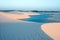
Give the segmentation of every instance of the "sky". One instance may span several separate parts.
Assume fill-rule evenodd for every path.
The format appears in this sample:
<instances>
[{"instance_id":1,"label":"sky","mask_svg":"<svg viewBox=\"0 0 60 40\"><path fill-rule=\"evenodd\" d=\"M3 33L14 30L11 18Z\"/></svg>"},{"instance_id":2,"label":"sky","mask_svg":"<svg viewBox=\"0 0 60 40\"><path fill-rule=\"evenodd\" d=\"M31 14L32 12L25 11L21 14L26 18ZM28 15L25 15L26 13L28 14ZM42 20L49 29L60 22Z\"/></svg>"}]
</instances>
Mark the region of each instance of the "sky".
<instances>
[{"instance_id":1,"label":"sky","mask_svg":"<svg viewBox=\"0 0 60 40\"><path fill-rule=\"evenodd\" d=\"M60 11L60 7L59 3L60 5L60 0L0 0L0 10L8 10L12 9L13 10L22 10L20 9L25 10L35 10L33 9L38 10L55 10L56 12L56 10Z\"/></svg>"}]
</instances>

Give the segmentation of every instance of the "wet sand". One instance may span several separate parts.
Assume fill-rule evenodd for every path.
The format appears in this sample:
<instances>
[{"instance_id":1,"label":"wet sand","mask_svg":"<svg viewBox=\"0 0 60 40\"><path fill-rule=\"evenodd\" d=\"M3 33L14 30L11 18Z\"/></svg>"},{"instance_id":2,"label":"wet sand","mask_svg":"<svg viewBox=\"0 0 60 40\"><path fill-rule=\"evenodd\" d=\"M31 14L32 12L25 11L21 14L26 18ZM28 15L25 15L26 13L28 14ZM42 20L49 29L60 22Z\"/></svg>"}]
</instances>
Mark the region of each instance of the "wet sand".
<instances>
[{"instance_id":1,"label":"wet sand","mask_svg":"<svg viewBox=\"0 0 60 40\"><path fill-rule=\"evenodd\" d=\"M48 24L44 24L41 26L43 31L55 40L60 40L60 23L46 23Z\"/></svg>"}]
</instances>

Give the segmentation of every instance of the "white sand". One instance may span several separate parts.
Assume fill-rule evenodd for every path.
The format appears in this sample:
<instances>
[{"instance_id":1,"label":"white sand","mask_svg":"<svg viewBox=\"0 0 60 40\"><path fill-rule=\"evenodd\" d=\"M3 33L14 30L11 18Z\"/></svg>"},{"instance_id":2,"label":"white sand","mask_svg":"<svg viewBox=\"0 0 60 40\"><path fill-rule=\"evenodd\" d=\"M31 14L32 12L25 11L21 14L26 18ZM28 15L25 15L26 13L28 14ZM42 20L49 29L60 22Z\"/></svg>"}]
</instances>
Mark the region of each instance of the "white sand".
<instances>
[{"instance_id":1,"label":"white sand","mask_svg":"<svg viewBox=\"0 0 60 40\"><path fill-rule=\"evenodd\" d=\"M55 40L60 40L60 23L46 23L48 24L44 24L41 26L43 31Z\"/></svg>"}]
</instances>

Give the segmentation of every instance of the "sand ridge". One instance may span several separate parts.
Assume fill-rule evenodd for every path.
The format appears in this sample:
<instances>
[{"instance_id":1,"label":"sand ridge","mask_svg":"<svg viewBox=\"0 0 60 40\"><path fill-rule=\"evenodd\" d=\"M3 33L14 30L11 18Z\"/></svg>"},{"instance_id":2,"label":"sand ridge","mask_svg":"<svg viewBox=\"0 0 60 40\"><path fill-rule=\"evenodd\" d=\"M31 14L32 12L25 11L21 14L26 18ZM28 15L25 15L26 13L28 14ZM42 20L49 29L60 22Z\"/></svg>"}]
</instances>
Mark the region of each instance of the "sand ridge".
<instances>
[{"instance_id":1,"label":"sand ridge","mask_svg":"<svg viewBox=\"0 0 60 40\"><path fill-rule=\"evenodd\" d=\"M55 40L60 40L60 23L47 23L45 24L44 24L41 26L43 31L48 35L54 39Z\"/></svg>"}]
</instances>

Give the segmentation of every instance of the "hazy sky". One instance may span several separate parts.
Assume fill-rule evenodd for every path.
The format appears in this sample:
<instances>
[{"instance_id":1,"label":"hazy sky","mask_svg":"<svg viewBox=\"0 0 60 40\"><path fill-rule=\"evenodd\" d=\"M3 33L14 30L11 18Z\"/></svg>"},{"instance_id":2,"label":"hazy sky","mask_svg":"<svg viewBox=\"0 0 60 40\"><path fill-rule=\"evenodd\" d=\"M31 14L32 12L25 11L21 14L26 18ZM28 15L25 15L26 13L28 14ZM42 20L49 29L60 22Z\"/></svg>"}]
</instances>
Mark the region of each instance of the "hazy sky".
<instances>
[{"instance_id":1,"label":"hazy sky","mask_svg":"<svg viewBox=\"0 0 60 40\"><path fill-rule=\"evenodd\" d=\"M15 10L20 9L27 9L25 10L31 9L44 10L60 10L60 0L0 0L0 10L3 9L17 9Z\"/></svg>"}]
</instances>

